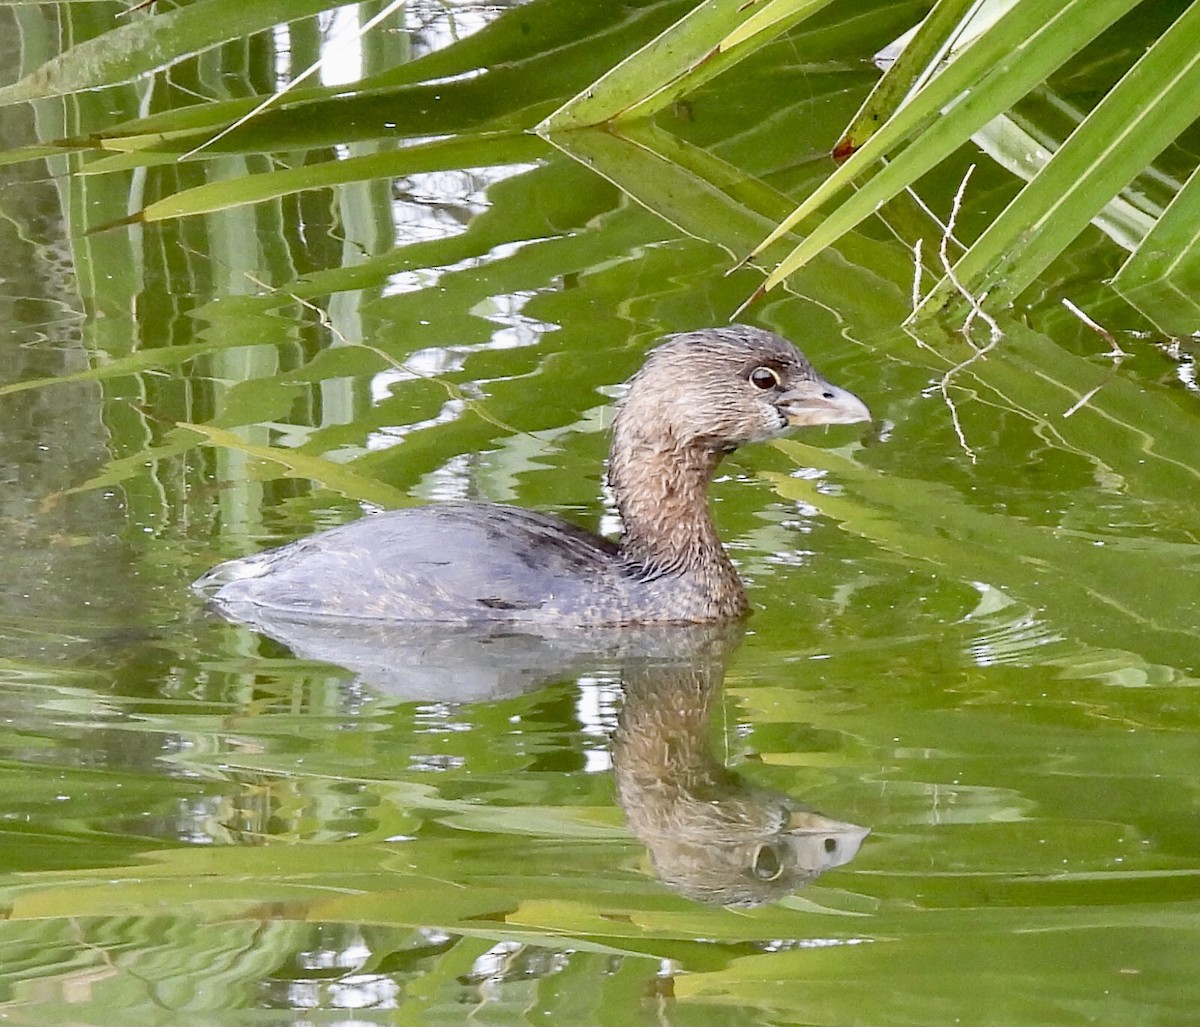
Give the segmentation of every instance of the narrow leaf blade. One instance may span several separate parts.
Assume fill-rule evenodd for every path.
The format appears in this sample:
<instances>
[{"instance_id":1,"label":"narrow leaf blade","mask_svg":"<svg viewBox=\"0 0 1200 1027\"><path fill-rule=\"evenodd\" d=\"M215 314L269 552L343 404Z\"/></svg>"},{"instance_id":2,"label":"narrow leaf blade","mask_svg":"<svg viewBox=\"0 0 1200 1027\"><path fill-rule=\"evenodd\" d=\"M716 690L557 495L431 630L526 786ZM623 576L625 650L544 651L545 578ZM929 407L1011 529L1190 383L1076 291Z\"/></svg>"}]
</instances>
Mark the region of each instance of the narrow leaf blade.
<instances>
[{"instance_id":1,"label":"narrow leaf blade","mask_svg":"<svg viewBox=\"0 0 1200 1027\"><path fill-rule=\"evenodd\" d=\"M753 251L755 256L819 208L898 145L942 114L923 134L918 145L910 145L867 184L847 200L767 278L766 289L773 288L823 248L847 232L958 147L991 118L1010 107L1064 61L1138 2L1134 0L1068 0L1049 17L1041 0L1022 0L1002 19L961 51L952 62L906 104L789 216Z\"/></svg>"},{"instance_id":2,"label":"narrow leaf blade","mask_svg":"<svg viewBox=\"0 0 1200 1027\"><path fill-rule=\"evenodd\" d=\"M1200 52L1194 43L1200 30L1200 0L1195 0L1099 103L1041 171L1007 207L954 266L957 285L947 280L938 284L927 304L930 313L942 308L961 287L974 294L989 292L998 301L1012 300L1075 238L1114 195L1193 122L1200 107Z\"/></svg>"},{"instance_id":3,"label":"narrow leaf blade","mask_svg":"<svg viewBox=\"0 0 1200 1027\"><path fill-rule=\"evenodd\" d=\"M778 34L825 7L832 0L770 0L765 8L756 12L743 0L712 0L697 7L546 118L536 129L541 134L602 124L620 117L647 116L713 77L754 50L747 42Z\"/></svg>"},{"instance_id":4,"label":"narrow leaf blade","mask_svg":"<svg viewBox=\"0 0 1200 1027\"><path fill-rule=\"evenodd\" d=\"M943 57L957 29L978 0L940 0L920 24L913 36L867 97L834 150L836 159L844 159L859 149L870 136L895 113L911 90Z\"/></svg>"}]
</instances>

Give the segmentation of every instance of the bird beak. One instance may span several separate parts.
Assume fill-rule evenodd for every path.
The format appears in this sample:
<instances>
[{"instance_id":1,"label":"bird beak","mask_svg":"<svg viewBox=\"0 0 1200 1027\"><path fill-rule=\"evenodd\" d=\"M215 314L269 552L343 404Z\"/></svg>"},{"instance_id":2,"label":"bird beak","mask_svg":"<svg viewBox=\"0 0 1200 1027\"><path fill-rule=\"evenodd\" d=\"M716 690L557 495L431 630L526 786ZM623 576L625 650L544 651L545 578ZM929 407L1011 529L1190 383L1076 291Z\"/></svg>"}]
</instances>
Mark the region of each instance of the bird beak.
<instances>
[{"instance_id":1,"label":"bird beak","mask_svg":"<svg viewBox=\"0 0 1200 1027\"><path fill-rule=\"evenodd\" d=\"M791 811L782 830L790 834L806 835L823 834L837 834L861 841L871 833L869 828L847 822L836 821L812 810L796 809Z\"/></svg>"},{"instance_id":2,"label":"bird beak","mask_svg":"<svg viewBox=\"0 0 1200 1027\"><path fill-rule=\"evenodd\" d=\"M850 392L819 379L802 382L780 396L776 402L791 427L831 424L848 424L872 420L870 411L860 399Z\"/></svg>"},{"instance_id":3,"label":"bird beak","mask_svg":"<svg viewBox=\"0 0 1200 1027\"><path fill-rule=\"evenodd\" d=\"M845 864L856 856L864 840L870 833L870 829L852 823L836 821L814 812L793 811L788 820L785 836L790 840L790 848L799 865L814 874Z\"/></svg>"}]
</instances>

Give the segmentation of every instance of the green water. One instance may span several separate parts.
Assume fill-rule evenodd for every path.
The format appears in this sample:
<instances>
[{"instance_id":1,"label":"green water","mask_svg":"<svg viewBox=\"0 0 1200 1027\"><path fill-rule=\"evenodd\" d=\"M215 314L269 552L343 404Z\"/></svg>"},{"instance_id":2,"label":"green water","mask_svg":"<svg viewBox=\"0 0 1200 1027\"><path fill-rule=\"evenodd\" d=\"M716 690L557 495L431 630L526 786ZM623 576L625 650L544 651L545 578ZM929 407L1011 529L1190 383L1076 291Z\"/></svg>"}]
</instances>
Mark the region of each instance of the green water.
<instances>
[{"instance_id":1,"label":"green water","mask_svg":"<svg viewBox=\"0 0 1200 1027\"><path fill-rule=\"evenodd\" d=\"M445 85L445 109L346 103L346 120L270 122L271 160L246 145L199 162L133 168L92 151L6 167L0 231L4 357L0 379L0 1018L13 1024L148 1024L1194 1024L1200 1002L1200 757L1197 400L1191 338L1173 339L1104 288L1122 253L1097 232L1072 248L981 355L953 321L906 331L914 235L930 232L917 203L903 200L746 316L795 340L830 379L865 398L878 419L738 451L713 488L715 515L757 607L742 638L681 633L537 640L394 633L333 657L319 637L284 646L206 612L187 584L214 562L390 506L468 496L550 510L602 531L614 525L601 480L612 397L660 334L724 321L762 278L753 269L724 273L824 171L823 155L876 77L867 58L906 26L919 7L879 2L787 38L629 140L601 133L546 142L518 133L481 133L487 90ZM243 95L271 63L232 46L204 54L188 72L5 110L6 147L82 134L213 95ZM871 829L855 856L814 880L780 871L785 895L733 874L758 905L723 906L733 864L758 842L663 830L662 821L726 812L754 823L810 807L837 823L817 835L853 849L845 824ZM181 189L376 155L391 169L242 206L90 233ZM8 81L33 68L69 39L107 30L117 5L63 2L2 11ZM921 199L944 215L965 166L979 161L963 223L979 226L1012 180L974 152L931 180ZM640 4L568 68L585 82L623 42L678 17L686 4ZM384 67L448 42L440 6L411 4L411 32L366 55ZM497 75L495 102L545 111L571 91L572 77ZM447 136L454 149L405 155L385 124L417 136ZM1065 296L1106 326L1129 354L1114 367L1107 341L1060 305ZM542 0L523 9L553 27L574 7ZM463 34L501 12L458 4ZM656 764L660 731L685 755Z\"/></svg>"}]
</instances>

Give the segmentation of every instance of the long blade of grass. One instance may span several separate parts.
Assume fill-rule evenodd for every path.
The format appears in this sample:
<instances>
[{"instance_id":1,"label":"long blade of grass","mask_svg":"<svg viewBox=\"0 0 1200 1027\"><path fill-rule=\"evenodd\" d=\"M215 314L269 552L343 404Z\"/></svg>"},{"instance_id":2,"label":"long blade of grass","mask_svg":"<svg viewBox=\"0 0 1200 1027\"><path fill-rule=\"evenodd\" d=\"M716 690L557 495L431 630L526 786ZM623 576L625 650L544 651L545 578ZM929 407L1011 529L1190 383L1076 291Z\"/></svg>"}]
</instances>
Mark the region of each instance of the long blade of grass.
<instances>
[{"instance_id":1,"label":"long blade of grass","mask_svg":"<svg viewBox=\"0 0 1200 1027\"><path fill-rule=\"evenodd\" d=\"M940 0L921 23L898 57L868 95L833 152L836 159L844 159L856 151L892 115L912 89L947 55L957 29L983 0Z\"/></svg>"},{"instance_id":2,"label":"long blade of grass","mask_svg":"<svg viewBox=\"0 0 1200 1027\"><path fill-rule=\"evenodd\" d=\"M1200 169L1196 169L1158 219L1137 249L1126 261L1113 280L1113 285L1123 294L1160 281L1177 283L1180 287L1200 295Z\"/></svg>"},{"instance_id":3,"label":"long blade of grass","mask_svg":"<svg viewBox=\"0 0 1200 1027\"><path fill-rule=\"evenodd\" d=\"M202 160L217 154L255 154L267 151L303 150L349 143L380 141L393 146L397 137L429 137L427 119L422 121L422 108L436 102L444 110L443 135L527 130L550 105L531 94L540 87L535 68L526 68L517 79L505 82L505 88L522 89L522 96L531 96L530 107L519 107L501 88L484 85L483 78L443 85L399 88L392 93L368 96L348 95L331 98L324 103L268 109L196 158ZM145 153L147 164L155 163L164 149L177 156L209 136L207 129L202 134L193 131L106 138L101 142L105 151Z\"/></svg>"},{"instance_id":4,"label":"long blade of grass","mask_svg":"<svg viewBox=\"0 0 1200 1027\"><path fill-rule=\"evenodd\" d=\"M549 116L536 129L544 135L567 129L598 125L620 117L647 116L741 60L756 48L746 44L776 35L827 6L832 0L768 0L757 10L743 0L711 0L699 6L612 69Z\"/></svg>"},{"instance_id":5,"label":"long blade of grass","mask_svg":"<svg viewBox=\"0 0 1200 1027\"><path fill-rule=\"evenodd\" d=\"M14 148L0 151L0 167L4 167L35 160L39 160L88 149L88 145L81 142L77 144L68 143L44 145L40 144Z\"/></svg>"},{"instance_id":6,"label":"long blade of grass","mask_svg":"<svg viewBox=\"0 0 1200 1027\"><path fill-rule=\"evenodd\" d=\"M84 370L61 375L27 379L0 386L0 397L54 385L90 381L102 381L152 370L178 366L197 357L224 348L222 343L202 342L198 343L141 350Z\"/></svg>"},{"instance_id":7,"label":"long blade of grass","mask_svg":"<svg viewBox=\"0 0 1200 1027\"><path fill-rule=\"evenodd\" d=\"M1074 112L1047 88L1039 87L1018 109L997 117L973 136L973 141L986 154L1014 175L1026 182L1030 181L1046 166L1065 140L1084 120L1086 112ZM1093 224L1124 249L1132 251L1151 230L1157 217L1181 186L1164 175L1135 181L1093 218ZM1038 103L1038 111L1030 113L1035 100L1060 103L1053 113L1066 115L1079 114L1074 124L1057 133L1047 125L1045 117L1040 117L1047 108L1045 102ZM1154 193L1167 192L1157 203L1147 187L1153 187Z\"/></svg>"},{"instance_id":8,"label":"long blade of grass","mask_svg":"<svg viewBox=\"0 0 1200 1027\"><path fill-rule=\"evenodd\" d=\"M581 129L552 138L556 146L611 182L636 201L685 234L711 242L733 254L761 233L787 206L785 198L746 176L744 171L659 129L653 122L638 122L615 131L599 128ZM774 198L773 216L766 216L754 209ZM737 202L729 195L736 190L741 194ZM748 193L753 192L753 203L744 202Z\"/></svg>"},{"instance_id":9,"label":"long blade of grass","mask_svg":"<svg viewBox=\"0 0 1200 1027\"><path fill-rule=\"evenodd\" d=\"M1200 1L1194 1L1099 103L1042 170L1005 209L954 266L954 283L948 277L937 285L924 305L930 314L944 306L962 288L974 294L989 292L998 303L1015 298L1086 226L1113 196L1189 126L1200 110Z\"/></svg>"},{"instance_id":10,"label":"long blade of grass","mask_svg":"<svg viewBox=\"0 0 1200 1027\"><path fill-rule=\"evenodd\" d=\"M450 98L456 86L486 83L488 92L510 97L545 96L552 99L578 87L580 65L601 67L640 45L674 9L684 6L679 0L661 0L631 14L556 0L536 0L513 10L467 38L356 82L352 93L357 99L380 97L393 106L394 135L405 135L404 119L409 108L422 109ZM82 145L99 140L109 148L127 149L131 139L182 138L188 133L214 132L247 113L265 98L261 95L201 103L160 111L135 120L102 127L90 139L69 141ZM346 95L346 85L294 89L278 102L275 111L304 106L306 119L351 121L360 116L320 111L309 105L335 100ZM432 80L436 86L426 92L408 93L401 87L416 87ZM425 119L413 127L412 134L427 135ZM570 85L558 85L556 73L572 80ZM467 101L479 107L477 94Z\"/></svg>"},{"instance_id":11,"label":"long blade of grass","mask_svg":"<svg viewBox=\"0 0 1200 1027\"><path fill-rule=\"evenodd\" d=\"M1005 17L975 39L870 138L754 250L755 256L815 211L904 140L927 125L919 144L907 147L827 217L770 275L760 291L768 291L942 160L992 118L1008 108L1136 4L1139 0L1068 0L1048 15L1042 0L1020 0Z\"/></svg>"},{"instance_id":12,"label":"long blade of grass","mask_svg":"<svg viewBox=\"0 0 1200 1027\"><path fill-rule=\"evenodd\" d=\"M791 208L790 198L764 181L746 175L744 170L676 137L648 119L621 125L618 131L605 128L581 129L551 137L555 144L681 232L725 249L730 254L740 253ZM866 289L876 296L870 313L882 328L894 325L906 312L907 293L897 289L888 276L894 267L893 251L867 239L857 238L848 242L835 259L814 261L805 271L804 290L835 309L851 308Z\"/></svg>"},{"instance_id":13,"label":"long blade of grass","mask_svg":"<svg viewBox=\"0 0 1200 1027\"><path fill-rule=\"evenodd\" d=\"M42 511L50 510L64 498L89 491L112 488L145 473L147 463L172 458L195 448L200 443L194 434L178 427L168 430L162 444L148 447L129 456L110 460L99 473L83 482L47 495L42 501L40 507Z\"/></svg>"},{"instance_id":14,"label":"long blade of grass","mask_svg":"<svg viewBox=\"0 0 1200 1027\"><path fill-rule=\"evenodd\" d=\"M1165 335L1176 338L1194 337L1200 328L1200 302L1196 301L1200 291L1169 278L1149 283L1145 285L1121 291L1121 295Z\"/></svg>"},{"instance_id":15,"label":"long blade of grass","mask_svg":"<svg viewBox=\"0 0 1200 1027\"><path fill-rule=\"evenodd\" d=\"M718 53L731 50L757 37L760 43L766 38L770 38L794 23L793 18L806 17L820 9L825 4L808 0L768 0L761 7L754 11L741 24L726 35L716 46ZM748 10L754 6L751 2L741 5Z\"/></svg>"},{"instance_id":16,"label":"long blade of grass","mask_svg":"<svg viewBox=\"0 0 1200 1027\"><path fill-rule=\"evenodd\" d=\"M1187 181L1113 279L1112 285L1125 299L1136 307L1165 334L1182 337L1193 336L1200 328L1200 170L1196 170Z\"/></svg>"}]
</instances>

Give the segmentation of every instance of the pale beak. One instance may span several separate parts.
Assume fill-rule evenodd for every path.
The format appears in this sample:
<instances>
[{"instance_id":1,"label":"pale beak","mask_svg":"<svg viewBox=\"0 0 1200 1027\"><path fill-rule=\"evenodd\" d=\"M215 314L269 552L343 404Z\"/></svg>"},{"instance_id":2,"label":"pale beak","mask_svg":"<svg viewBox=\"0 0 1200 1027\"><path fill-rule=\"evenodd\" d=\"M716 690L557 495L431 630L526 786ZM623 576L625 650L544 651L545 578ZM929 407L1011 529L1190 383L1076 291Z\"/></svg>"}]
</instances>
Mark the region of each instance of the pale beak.
<instances>
[{"instance_id":1,"label":"pale beak","mask_svg":"<svg viewBox=\"0 0 1200 1027\"><path fill-rule=\"evenodd\" d=\"M869 828L846 822L836 821L814 812L794 811L788 819L787 829L783 833L790 843L790 847L798 865L816 873L845 864L856 856L865 838L871 833Z\"/></svg>"},{"instance_id":2,"label":"pale beak","mask_svg":"<svg viewBox=\"0 0 1200 1027\"><path fill-rule=\"evenodd\" d=\"M812 810L796 809L789 812L783 831L793 834L842 834L858 838L860 841L871 833L869 828L847 822L836 821Z\"/></svg>"},{"instance_id":3,"label":"pale beak","mask_svg":"<svg viewBox=\"0 0 1200 1027\"><path fill-rule=\"evenodd\" d=\"M789 425L794 427L830 424L848 424L872 420L870 411L860 399L850 392L819 379L803 382L784 393L776 400L776 404L785 417Z\"/></svg>"}]
</instances>

